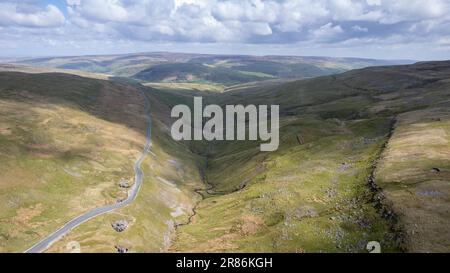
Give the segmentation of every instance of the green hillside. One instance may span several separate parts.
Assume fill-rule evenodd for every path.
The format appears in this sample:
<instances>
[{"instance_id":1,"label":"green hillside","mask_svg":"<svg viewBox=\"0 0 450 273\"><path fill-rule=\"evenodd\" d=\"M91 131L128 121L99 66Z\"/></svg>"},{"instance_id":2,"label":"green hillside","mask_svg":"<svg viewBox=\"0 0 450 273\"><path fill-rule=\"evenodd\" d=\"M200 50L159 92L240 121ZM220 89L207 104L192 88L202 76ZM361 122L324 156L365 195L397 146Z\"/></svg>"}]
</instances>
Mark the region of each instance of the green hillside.
<instances>
[{"instance_id":1,"label":"green hillside","mask_svg":"<svg viewBox=\"0 0 450 273\"><path fill-rule=\"evenodd\" d=\"M84 212L106 204L113 204L127 197L127 190L118 186L122 180L132 183L134 175L133 165L145 142L146 121L143 97L135 86L121 83L56 73L34 74L15 72L0 72L0 227L0 252L20 252L24 251L68 221ZM80 237L64 242L72 237L67 237L48 251L68 252L74 239L80 243L82 252L117 252L115 246L123 245L132 251L147 252L163 251L169 247L171 230L177 221L185 222L197 198L193 192L199 181L195 157L184 146L171 140L165 129L166 125L161 122L165 108L154 107L152 114L156 116L152 128L155 133L153 140L153 156L147 158L143 165L146 175L143 188L133 206L97 218L73 231L69 236L77 236L77 232L82 231ZM117 233L111 227L111 223L119 218L132 222L126 233ZM181 174L180 164L184 178L173 185L160 178L176 181Z\"/></svg>"},{"instance_id":2,"label":"green hillside","mask_svg":"<svg viewBox=\"0 0 450 273\"><path fill-rule=\"evenodd\" d=\"M412 65L365 68L340 74L289 82L252 83L232 87L221 93L202 88L200 83L183 85L151 84L149 88L132 81L115 78L104 80L57 73L34 74L15 72L0 72L0 157L2 173L0 177L0 251L22 251L71 218L90 208L117 201L127 193L117 185L120 180L132 177L132 164L144 142L145 120L142 92L151 100L153 153L144 163L145 180L137 201L125 208L93 219L81 225L51 247L48 252L65 252L73 241L80 243L82 252L115 252L118 245L135 252L161 251L188 252L365 252L368 241L380 241L383 252L415 251L432 252L448 252L448 192L450 152L448 125L450 97L450 62L431 62ZM259 142L243 141L212 142L200 141L174 142L170 136L170 109L177 104L192 105L194 96L204 96L204 103L227 104L280 104L280 148L272 153L259 152ZM131 226L120 234L111 228L111 222L126 219ZM190 63L184 68L207 74L203 64ZM185 73L174 68L180 77Z\"/></svg>"},{"instance_id":3,"label":"green hillside","mask_svg":"<svg viewBox=\"0 0 450 273\"><path fill-rule=\"evenodd\" d=\"M449 233L443 231L448 218L448 164L450 148L446 125L449 116L442 109L448 108L450 101L449 85L450 67L448 61L407 66L370 68L348 72L344 74L294 82L275 87L234 91L207 97L208 101L223 104L279 104L282 113L281 124L281 145L278 151L271 153L260 153L258 143L246 142L226 142L205 144L199 149L208 163L204 165L205 181L211 188L204 193L206 199L198 206L196 218L191 224L178 229L173 251L312 252L365 252L366 243L373 240L381 243L383 251L448 251ZM395 121L417 116L417 120L410 121L419 131L415 135L407 134L410 140L398 137L407 124ZM429 125L439 131L439 143L428 142L428 138L422 139ZM394 142L409 141L411 157L403 152L401 147ZM434 113L428 118L421 118L417 110ZM430 211L430 206L437 208L435 212ZM305 143L298 143L299 135ZM383 153L385 145L390 148ZM389 156L395 152L396 158Z\"/></svg>"},{"instance_id":4,"label":"green hillside","mask_svg":"<svg viewBox=\"0 0 450 273\"><path fill-rule=\"evenodd\" d=\"M101 73L124 77L132 77L146 82L209 83L227 86L257 81L264 81L270 79L299 79L334 74L362 67L406 63L410 61L391 61L351 58L305 57L291 56L253 56L168 53L160 53L145 53L118 55L96 56L79 56L57 57L35 58L20 60L15 63L42 67L84 71L94 73Z\"/></svg>"},{"instance_id":5,"label":"green hillside","mask_svg":"<svg viewBox=\"0 0 450 273\"><path fill-rule=\"evenodd\" d=\"M133 76L134 78L149 82L206 82L227 85L231 85L262 80L271 79L275 77L271 75L253 71L237 71L233 69L224 67L210 67L203 64L191 63L180 63L176 64L166 64L156 65L140 72Z\"/></svg>"}]
</instances>

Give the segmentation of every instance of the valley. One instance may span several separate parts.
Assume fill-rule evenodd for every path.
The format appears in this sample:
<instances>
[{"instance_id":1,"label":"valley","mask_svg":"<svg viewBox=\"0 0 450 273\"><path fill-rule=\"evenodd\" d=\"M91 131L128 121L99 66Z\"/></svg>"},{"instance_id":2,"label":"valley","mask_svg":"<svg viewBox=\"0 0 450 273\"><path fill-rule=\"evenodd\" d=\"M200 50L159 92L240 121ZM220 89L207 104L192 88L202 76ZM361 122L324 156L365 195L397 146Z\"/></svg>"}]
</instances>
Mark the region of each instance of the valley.
<instances>
[{"instance_id":1,"label":"valley","mask_svg":"<svg viewBox=\"0 0 450 273\"><path fill-rule=\"evenodd\" d=\"M301 79L333 74L359 68L370 66L401 64L413 63L407 60L400 60L396 61L350 58L305 57L289 56L256 56L234 55L187 54L180 53L158 52L156 53L140 53L121 55L80 56L39 58L26 58L18 59L15 64L39 67L82 71L112 75L111 76L132 78L145 83L175 83L182 84L190 83L222 90L228 87L246 83L284 79Z\"/></svg>"},{"instance_id":2,"label":"valley","mask_svg":"<svg viewBox=\"0 0 450 273\"><path fill-rule=\"evenodd\" d=\"M149 100L152 125L152 148L142 164L143 178L141 189L135 201L122 208L96 217L80 225L51 246L47 252L68 252L75 241L83 252L187 252L365 252L368 241L379 241L383 252L448 252L450 234L445 230L450 218L448 193L450 152L449 138L450 62L432 62L409 65L371 67L347 71L338 69L321 74L303 75L301 80L284 78L255 81L255 74L244 80L219 80L211 73L206 81L189 80L183 70L192 68L195 58L187 60L175 54L172 58L179 58L190 65L179 68L168 66L163 68L182 77L168 81L158 75L143 82L141 78L156 75L150 70L142 70L133 81L105 74L91 74L91 68L81 67L84 72L42 70L33 73L21 66L4 67L0 73L0 155L1 164L0 189L1 208L0 235L0 252L22 252L73 218L89 210L127 198L126 190L118 186L120 180L133 181L133 165L145 144L146 126L145 97ZM280 147L274 152L261 152L259 141L174 141L170 135L172 107L178 104L193 106L193 96L202 96L205 104L249 104L280 105ZM127 227L120 233L111 226L118 221L126 221ZM216 63L221 57L206 56L202 63ZM34 62L51 62L47 59Z\"/></svg>"}]
</instances>

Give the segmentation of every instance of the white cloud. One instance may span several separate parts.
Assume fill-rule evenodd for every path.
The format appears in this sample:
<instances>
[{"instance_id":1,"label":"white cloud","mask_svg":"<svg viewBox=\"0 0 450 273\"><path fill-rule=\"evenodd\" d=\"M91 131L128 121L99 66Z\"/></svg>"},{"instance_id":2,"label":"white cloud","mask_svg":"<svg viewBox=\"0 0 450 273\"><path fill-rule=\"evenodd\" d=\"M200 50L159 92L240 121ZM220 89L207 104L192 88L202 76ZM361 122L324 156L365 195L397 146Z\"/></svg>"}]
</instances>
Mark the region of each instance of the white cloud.
<instances>
[{"instance_id":1,"label":"white cloud","mask_svg":"<svg viewBox=\"0 0 450 273\"><path fill-rule=\"evenodd\" d=\"M66 0L67 5L71 6L74 5L79 5L81 4L81 0Z\"/></svg>"},{"instance_id":2,"label":"white cloud","mask_svg":"<svg viewBox=\"0 0 450 273\"><path fill-rule=\"evenodd\" d=\"M319 41L325 41L336 38L336 37L340 35L344 32L340 25L333 25L332 23L328 23L315 30L311 32L314 38Z\"/></svg>"},{"instance_id":3,"label":"white cloud","mask_svg":"<svg viewBox=\"0 0 450 273\"><path fill-rule=\"evenodd\" d=\"M83 1L79 0L77 5L73 5L76 10L84 17L91 20L101 22L113 21L118 22L126 22L129 16L129 14L126 8L122 6L121 2L118 0L95 0Z\"/></svg>"},{"instance_id":4,"label":"white cloud","mask_svg":"<svg viewBox=\"0 0 450 273\"><path fill-rule=\"evenodd\" d=\"M386 15L381 21L384 22L396 22L412 20L412 21L416 21L433 18L437 18L446 15L448 16L449 9L450 7L447 1L443 0L429 0L425 1L421 0L399 0L395 1L383 0L382 2Z\"/></svg>"},{"instance_id":5,"label":"white cloud","mask_svg":"<svg viewBox=\"0 0 450 273\"><path fill-rule=\"evenodd\" d=\"M349 34L364 33L372 35L364 23L378 24L380 26L402 23L409 24L412 29L414 24L419 24L424 20L434 20L450 19L447 12L450 11L449 5L442 0L421 1L417 0L318 0L213 0L207 1L195 0L69 0L70 8L69 12L71 22L81 27L90 28L94 25L103 24L103 28L97 27L93 29L113 29L109 31L119 33L124 38L131 37L141 39L146 39L182 41L195 41L238 42L248 43L264 41L273 41L273 39L259 39L258 36L264 37L273 36L277 39L283 37L287 40L277 42L295 42L297 38L305 37L305 33L314 33L308 37L321 41L332 41L336 34ZM342 27L347 22L358 22L358 24L346 29ZM298 33L290 38L282 33ZM329 22L333 22L333 26L328 29ZM131 33L135 30L141 34Z\"/></svg>"},{"instance_id":6,"label":"white cloud","mask_svg":"<svg viewBox=\"0 0 450 273\"><path fill-rule=\"evenodd\" d=\"M53 5L48 5L44 8L40 8L27 4L25 0L24 4L7 1L3 1L5 2L0 2L0 25L6 26L25 27L42 27L42 28L62 26L65 21L65 17L59 9Z\"/></svg>"},{"instance_id":7,"label":"white cloud","mask_svg":"<svg viewBox=\"0 0 450 273\"><path fill-rule=\"evenodd\" d=\"M204 44L208 43L245 45L254 44L270 44L291 45L306 43L318 47L347 46L351 43L363 43L370 40L381 45L394 40L400 43L417 44L426 41L430 43L447 40L450 36L450 2L445 0L253 0L66 0L67 8L67 19L55 5L43 6L36 0L17 1L7 0L0 0L0 33L3 41L9 37L26 39L27 35L41 36L56 45L58 40L68 40L76 44L89 39L106 43L113 43L118 40L133 43L158 43L163 42ZM36 28L52 28L50 33ZM18 27L22 28L18 35L13 33Z\"/></svg>"},{"instance_id":8,"label":"white cloud","mask_svg":"<svg viewBox=\"0 0 450 273\"><path fill-rule=\"evenodd\" d=\"M369 31L368 28L363 27L356 25L352 27L352 31L353 30L357 32L363 32L367 33Z\"/></svg>"}]
</instances>

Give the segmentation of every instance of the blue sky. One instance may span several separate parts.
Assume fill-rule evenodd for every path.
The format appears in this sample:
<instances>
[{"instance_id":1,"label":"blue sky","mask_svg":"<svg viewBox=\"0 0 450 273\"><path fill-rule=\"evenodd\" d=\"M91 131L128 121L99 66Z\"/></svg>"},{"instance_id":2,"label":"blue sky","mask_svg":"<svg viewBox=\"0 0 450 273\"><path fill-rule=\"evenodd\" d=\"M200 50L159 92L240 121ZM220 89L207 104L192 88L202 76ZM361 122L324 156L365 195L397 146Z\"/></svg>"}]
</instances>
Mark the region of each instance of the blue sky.
<instances>
[{"instance_id":1,"label":"blue sky","mask_svg":"<svg viewBox=\"0 0 450 273\"><path fill-rule=\"evenodd\" d=\"M57 7L66 17L67 15L67 4L65 0L44 0L40 1L37 1L41 7L45 8L46 7L49 5L53 5Z\"/></svg>"},{"instance_id":2,"label":"blue sky","mask_svg":"<svg viewBox=\"0 0 450 273\"><path fill-rule=\"evenodd\" d=\"M314 55L340 57L365 57L369 58L431 60L450 59L450 1L444 0L238 0L26 0L20 1L0 0L0 57L103 54L155 51L265 55L269 54L284 55Z\"/></svg>"}]
</instances>

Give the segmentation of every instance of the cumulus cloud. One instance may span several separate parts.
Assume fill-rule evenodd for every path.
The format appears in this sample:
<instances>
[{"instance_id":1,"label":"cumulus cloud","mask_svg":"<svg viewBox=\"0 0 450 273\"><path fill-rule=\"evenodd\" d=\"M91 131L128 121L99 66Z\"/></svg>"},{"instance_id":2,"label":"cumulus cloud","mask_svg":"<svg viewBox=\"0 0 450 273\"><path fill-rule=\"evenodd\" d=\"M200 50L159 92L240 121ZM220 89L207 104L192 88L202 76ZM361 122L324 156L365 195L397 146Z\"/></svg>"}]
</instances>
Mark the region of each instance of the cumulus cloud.
<instances>
[{"instance_id":1,"label":"cumulus cloud","mask_svg":"<svg viewBox=\"0 0 450 273\"><path fill-rule=\"evenodd\" d=\"M76 39L84 40L88 39L110 41L148 42L240 44L278 44L293 45L297 43L303 43L328 46L342 45L347 46L371 44L375 41L381 45L393 40L405 43L413 43L447 41L450 34L450 3L446 0L264 0L66 0L66 19L58 8L52 5L42 6L37 0L13 1L0 1L0 33L9 33L11 28L58 28L58 32L49 35L48 40L69 39L76 43Z\"/></svg>"},{"instance_id":2,"label":"cumulus cloud","mask_svg":"<svg viewBox=\"0 0 450 273\"><path fill-rule=\"evenodd\" d=\"M35 2L29 1L18 2L8 1L2 1L0 4L0 25L4 26L35 27L40 27L44 28L51 27L55 27L63 25L65 21L65 18L61 11L57 7L53 5L47 5L44 9L32 4Z\"/></svg>"},{"instance_id":3,"label":"cumulus cloud","mask_svg":"<svg viewBox=\"0 0 450 273\"><path fill-rule=\"evenodd\" d=\"M368 28L362 27L358 25L356 25L352 27L352 31L353 30L357 32L363 32L367 33L369 31Z\"/></svg>"},{"instance_id":4,"label":"cumulus cloud","mask_svg":"<svg viewBox=\"0 0 450 273\"><path fill-rule=\"evenodd\" d=\"M333 42L337 40L356 38L360 35L377 37L382 32L378 31L371 33L371 29L379 29L384 28L389 35L400 34L405 31L416 32L419 37L425 29L427 34L432 34L433 28L428 27L434 22L445 22L450 20L449 12L450 8L446 1L442 0L421 1L417 0L307 0L213 0L207 1L193 0L68 0L70 21L85 29L100 24L103 28L96 27L92 29L111 29L123 38L151 40L215 42L270 43L289 43L307 40L322 42ZM371 28L365 27L368 23L376 26ZM391 33L393 29L397 33Z\"/></svg>"},{"instance_id":5,"label":"cumulus cloud","mask_svg":"<svg viewBox=\"0 0 450 273\"><path fill-rule=\"evenodd\" d=\"M340 25L333 25L332 23L328 23L313 31L311 31L312 34L315 39L316 40L320 41L335 40L337 36L341 35L344 32Z\"/></svg>"}]
</instances>

